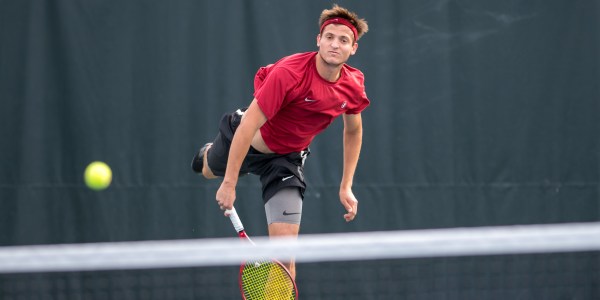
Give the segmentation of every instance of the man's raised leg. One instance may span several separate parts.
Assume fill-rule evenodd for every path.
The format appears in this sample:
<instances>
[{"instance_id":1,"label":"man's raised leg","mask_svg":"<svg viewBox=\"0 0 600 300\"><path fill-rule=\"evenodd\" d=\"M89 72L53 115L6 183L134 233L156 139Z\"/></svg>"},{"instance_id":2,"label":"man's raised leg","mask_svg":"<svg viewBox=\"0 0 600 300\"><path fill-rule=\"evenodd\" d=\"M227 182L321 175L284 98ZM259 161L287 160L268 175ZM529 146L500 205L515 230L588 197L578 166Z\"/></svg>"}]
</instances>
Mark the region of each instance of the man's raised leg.
<instances>
[{"instance_id":1,"label":"man's raised leg","mask_svg":"<svg viewBox=\"0 0 600 300\"><path fill-rule=\"evenodd\" d=\"M208 150L212 147L212 144L211 144L206 147L206 148L203 155L203 164L202 173L205 178L210 179L214 179L218 177L214 175L212 171L209 167L207 161Z\"/></svg>"}]
</instances>

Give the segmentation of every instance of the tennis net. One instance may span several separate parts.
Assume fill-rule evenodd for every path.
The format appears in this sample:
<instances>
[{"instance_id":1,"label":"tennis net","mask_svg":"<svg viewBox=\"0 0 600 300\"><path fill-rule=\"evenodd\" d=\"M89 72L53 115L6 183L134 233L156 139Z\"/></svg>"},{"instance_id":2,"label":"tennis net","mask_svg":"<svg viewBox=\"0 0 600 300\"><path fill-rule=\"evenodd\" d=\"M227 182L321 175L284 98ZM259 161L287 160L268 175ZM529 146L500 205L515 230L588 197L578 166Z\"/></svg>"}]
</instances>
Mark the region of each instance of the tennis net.
<instances>
[{"instance_id":1,"label":"tennis net","mask_svg":"<svg viewBox=\"0 0 600 300\"><path fill-rule=\"evenodd\" d=\"M301 299L600 299L600 223L576 223L572 224L535 225L474 228L350 233L340 234L302 235L298 240L255 238L256 246L252 246L236 238L55 245L0 247L0 299L241 299L237 280L240 261L269 257L282 260L294 256L297 263L297 283Z\"/></svg>"}]
</instances>

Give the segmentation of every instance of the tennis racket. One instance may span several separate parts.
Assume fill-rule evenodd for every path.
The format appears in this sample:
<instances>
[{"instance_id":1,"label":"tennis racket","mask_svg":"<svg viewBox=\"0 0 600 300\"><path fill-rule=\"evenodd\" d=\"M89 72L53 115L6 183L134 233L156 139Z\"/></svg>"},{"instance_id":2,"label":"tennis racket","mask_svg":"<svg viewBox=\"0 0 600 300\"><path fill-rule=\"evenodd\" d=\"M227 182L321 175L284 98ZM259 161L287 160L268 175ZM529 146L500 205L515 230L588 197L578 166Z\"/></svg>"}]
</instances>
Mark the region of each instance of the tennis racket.
<instances>
[{"instance_id":1,"label":"tennis racket","mask_svg":"<svg viewBox=\"0 0 600 300\"><path fill-rule=\"evenodd\" d=\"M260 259L252 261L246 261L241 265L239 275L239 284L241 293L244 300L255 300L260 299L277 300L281 299L289 300L293 300L297 299L297 287L288 270L279 261L272 259ZM235 209L235 207L230 210L226 210L231 221L240 238L254 245L254 243L246 233L242 223Z\"/></svg>"}]
</instances>

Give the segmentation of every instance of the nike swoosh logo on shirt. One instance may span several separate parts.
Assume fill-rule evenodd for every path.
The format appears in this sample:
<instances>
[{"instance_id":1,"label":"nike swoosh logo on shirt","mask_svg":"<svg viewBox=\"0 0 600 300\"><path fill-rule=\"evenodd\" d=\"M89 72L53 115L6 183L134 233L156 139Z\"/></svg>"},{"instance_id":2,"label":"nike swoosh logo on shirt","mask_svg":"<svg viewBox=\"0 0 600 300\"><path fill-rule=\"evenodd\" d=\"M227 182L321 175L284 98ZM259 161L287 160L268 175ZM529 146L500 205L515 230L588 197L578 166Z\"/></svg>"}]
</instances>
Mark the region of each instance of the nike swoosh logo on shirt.
<instances>
[{"instance_id":1,"label":"nike swoosh logo on shirt","mask_svg":"<svg viewBox=\"0 0 600 300\"><path fill-rule=\"evenodd\" d=\"M283 177L281 181L285 181L295 176L293 175L289 175L291 176Z\"/></svg>"},{"instance_id":2,"label":"nike swoosh logo on shirt","mask_svg":"<svg viewBox=\"0 0 600 300\"><path fill-rule=\"evenodd\" d=\"M316 102L317 100L306 98L305 97L305 101L308 102Z\"/></svg>"}]
</instances>

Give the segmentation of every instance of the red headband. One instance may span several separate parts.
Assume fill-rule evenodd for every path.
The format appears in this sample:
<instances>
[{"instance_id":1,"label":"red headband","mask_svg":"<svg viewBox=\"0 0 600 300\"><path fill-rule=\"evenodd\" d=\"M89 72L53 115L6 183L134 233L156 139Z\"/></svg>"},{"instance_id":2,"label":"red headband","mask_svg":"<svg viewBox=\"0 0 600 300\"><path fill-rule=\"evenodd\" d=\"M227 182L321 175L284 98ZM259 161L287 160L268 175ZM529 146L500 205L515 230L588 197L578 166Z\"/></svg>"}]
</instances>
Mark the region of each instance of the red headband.
<instances>
[{"instance_id":1,"label":"red headband","mask_svg":"<svg viewBox=\"0 0 600 300\"><path fill-rule=\"evenodd\" d=\"M330 19L329 19L323 23L320 29L321 34L322 33L324 28L328 25L333 23L338 24L344 25L351 29L354 35L354 37L355 43L358 39L358 36L357 31L354 25L349 21L343 18L332 18Z\"/></svg>"}]
</instances>

